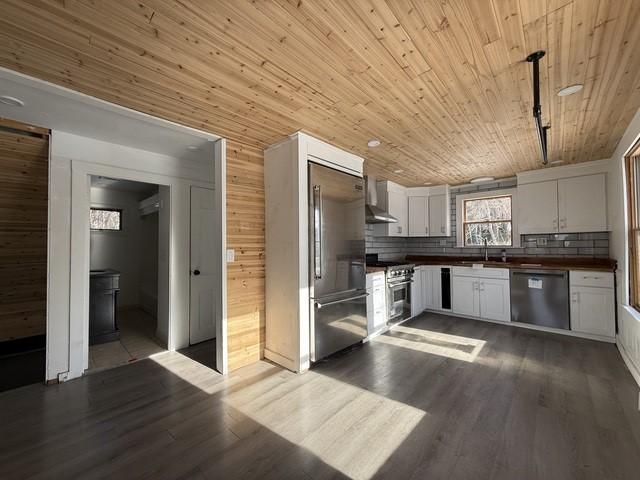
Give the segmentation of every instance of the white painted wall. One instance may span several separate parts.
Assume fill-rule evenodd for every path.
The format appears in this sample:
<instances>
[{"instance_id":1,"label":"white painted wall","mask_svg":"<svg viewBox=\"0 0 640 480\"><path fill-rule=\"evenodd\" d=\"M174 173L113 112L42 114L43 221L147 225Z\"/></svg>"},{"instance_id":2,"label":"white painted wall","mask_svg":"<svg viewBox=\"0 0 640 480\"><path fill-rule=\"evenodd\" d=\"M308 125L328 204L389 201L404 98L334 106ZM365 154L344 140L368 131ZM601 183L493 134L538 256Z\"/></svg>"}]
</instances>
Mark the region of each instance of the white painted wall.
<instances>
[{"instance_id":1,"label":"white painted wall","mask_svg":"<svg viewBox=\"0 0 640 480\"><path fill-rule=\"evenodd\" d=\"M138 208L139 201L149 195L138 192L126 191L109 188L91 187L91 206L98 208L118 208L122 210L122 231L90 231L90 269L114 269L120 271L120 291L118 297L118 307L140 306L155 317L157 312L158 268L158 213L140 216Z\"/></svg>"},{"instance_id":2,"label":"white painted wall","mask_svg":"<svg viewBox=\"0 0 640 480\"><path fill-rule=\"evenodd\" d=\"M63 372L67 378L79 377L88 366L88 306L89 234L88 211L90 200L90 174L157 184L167 186L160 192L168 198L169 236L168 254L170 271L164 308L168 313L168 349L187 347L189 335L189 235L190 185L214 188L214 154L219 156L221 148L217 144L225 141L210 142L202 161L186 160L53 130L51 138L50 177L50 215L49 234L50 250L47 347L47 379L53 379Z\"/></svg>"},{"instance_id":3,"label":"white painted wall","mask_svg":"<svg viewBox=\"0 0 640 480\"><path fill-rule=\"evenodd\" d=\"M640 110L638 110L619 143L611 159L611 170L608 176L608 197L609 209L608 214L612 229L610 240L610 255L618 261L618 268L616 272L617 294L617 307L619 331L617 341L623 355L636 380L640 385L640 314L628 306L629 296L629 274L627 266L628 258L628 246L626 220L627 202L624 169L624 157L640 136Z\"/></svg>"}]
</instances>

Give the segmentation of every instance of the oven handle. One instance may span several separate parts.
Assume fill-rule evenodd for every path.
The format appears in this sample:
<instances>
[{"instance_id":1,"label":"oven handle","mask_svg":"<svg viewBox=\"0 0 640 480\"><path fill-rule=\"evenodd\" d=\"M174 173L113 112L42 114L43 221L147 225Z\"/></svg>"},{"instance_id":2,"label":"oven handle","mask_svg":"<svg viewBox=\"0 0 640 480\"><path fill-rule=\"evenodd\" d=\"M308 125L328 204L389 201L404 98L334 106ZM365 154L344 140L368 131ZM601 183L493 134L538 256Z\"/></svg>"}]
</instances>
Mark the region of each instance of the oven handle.
<instances>
[{"instance_id":1,"label":"oven handle","mask_svg":"<svg viewBox=\"0 0 640 480\"><path fill-rule=\"evenodd\" d=\"M400 282L396 283L390 282L387 284L391 287L393 287L405 285L413 283L413 280L409 280L409 281Z\"/></svg>"}]
</instances>

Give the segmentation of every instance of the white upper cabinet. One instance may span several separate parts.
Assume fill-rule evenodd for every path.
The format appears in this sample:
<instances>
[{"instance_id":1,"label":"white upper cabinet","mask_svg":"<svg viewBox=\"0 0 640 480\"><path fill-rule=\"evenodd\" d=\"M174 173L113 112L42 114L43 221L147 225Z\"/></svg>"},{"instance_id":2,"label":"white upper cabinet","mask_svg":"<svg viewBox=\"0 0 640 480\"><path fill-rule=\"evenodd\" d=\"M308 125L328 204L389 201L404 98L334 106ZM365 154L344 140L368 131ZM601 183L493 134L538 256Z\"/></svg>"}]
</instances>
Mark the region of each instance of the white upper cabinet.
<instances>
[{"instance_id":1,"label":"white upper cabinet","mask_svg":"<svg viewBox=\"0 0 640 480\"><path fill-rule=\"evenodd\" d=\"M519 185L517 186L517 201L518 205L517 216L519 233L524 234L547 233L557 232L558 228L558 203L557 180Z\"/></svg>"},{"instance_id":2,"label":"white upper cabinet","mask_svg":"<svg viewBox=\"0 0 640 480\"><path fill-rule=\"evenodd\" d=\"M450 208L449 195L445 194L437 194L429 197L429 236L451 236L450 225Z\"/></svg>"},{"instance_id":3,"label":"white upper cabinet","mask_svg":"<svg viewBox=\"0 0 640 480\"><path fill-rule=\"evenodd\" d=\"M395 223L374 224L374 236L380 236L403 237L408 237L408 212L407 189L402 186L389 181L380 181L377 185L378 206L396 218L399 222Z\"/></svg>"},{"instance_id":4,"label":"white upper cabinet","mask_svg":"<svg viewBox=\"0 0 640 480\"><path fill-rule=\"evenodd\" d=\"M607 230L606 178L604 174L591 175L562 179L558 180L558 199L559 233L567 233L598 231L603 231Z\"/></svg>"},{"instance_id":5,"label":"white upper cabinet","mask_svg":"<svg viewBox=\"0 0 640 480\"><path fill-rule=\"evenodd\" d=\"M608 230L606 190L606 171L609 163L605 161L595 161L522 173L518 174L517 199L517 219L520 234L596 232Z\"/></svg>"},{"instance_id":6,"label":"white upper cabinet","mask_svg":"<svg viewBox=\"0 0 640 480\"><path fill-rule=\"evenodd\" d=\"M442 185L431 187L415 187L407 189L408 203L408 236L413 237L438 237L451 235L450 218L450 197L448 185Z\"/></svg>"},{"instance_id":7,"label":"white upper cabinet","mask_svg":"<svg viewBox=\"0 0 640 480\"><path fill-rule=\"evenodd\" d=\"M429 235L429 197L425 195L419 196L408 196L408 236L414 237L423 237Z\"/></svg>"}]
</instances>

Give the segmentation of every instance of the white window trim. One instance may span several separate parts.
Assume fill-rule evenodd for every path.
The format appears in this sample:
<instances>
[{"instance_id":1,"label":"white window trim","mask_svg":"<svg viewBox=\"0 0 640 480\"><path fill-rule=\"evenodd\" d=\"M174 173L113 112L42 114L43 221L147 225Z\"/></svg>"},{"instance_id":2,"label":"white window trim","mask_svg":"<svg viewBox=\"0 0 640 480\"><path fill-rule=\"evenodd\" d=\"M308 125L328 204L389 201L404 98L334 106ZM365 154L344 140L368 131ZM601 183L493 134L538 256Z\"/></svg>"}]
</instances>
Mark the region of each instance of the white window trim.
<instances>
[{"instance_id":1,"label":"white window trim","mask_svg":"<svg viewBox=\"0 0 640 480\"><path fill-rule=\"evenodd\" d=\"M496 249L501 249L520 248L521 244L517 220L517 188L509 188L507 189L500 189L474 192L466 194L456 194L456 242L458 248L484 248L476 246L466 246L464 242L463 221L464 217L463 208L463 202L467 200L471 200L510 195L512 199L511 207L512 235L512 246L489 246L489 248Z\"/></svg>"}]
</instances>

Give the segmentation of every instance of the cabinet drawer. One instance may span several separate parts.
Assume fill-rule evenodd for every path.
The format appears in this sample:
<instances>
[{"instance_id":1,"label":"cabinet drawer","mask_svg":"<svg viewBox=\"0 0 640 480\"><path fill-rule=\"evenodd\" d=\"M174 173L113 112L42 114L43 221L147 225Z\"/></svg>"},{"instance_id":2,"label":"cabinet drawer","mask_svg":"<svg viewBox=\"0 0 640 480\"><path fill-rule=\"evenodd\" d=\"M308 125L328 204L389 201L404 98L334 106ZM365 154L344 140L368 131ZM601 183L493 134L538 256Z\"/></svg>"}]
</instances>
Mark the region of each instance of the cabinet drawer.
<instances>
[{"instance_id":1,"label":"cabinet drawer","mask_svg":"<svg viewBox=\"0 0 640 480\"><path fill-rule=\"evenodd\" d=\"M570 286L584 286L591 287L614 288L613 272L591 271L584 271L574 270L570 272Z\"/></svg>"},{"instance_id":2,"label":"cabinet drawer","mask_svg":"<svg viewBox=\"0 0 640 480\"><path fill-rule=\"evenodd\" d=\"M453 276L463 276L481 278L496 278L509 279L509 269L505 268L494 268L490 267L484 268L460 267L453 267L452 272Z\"/></svg>"}]
</instances>

